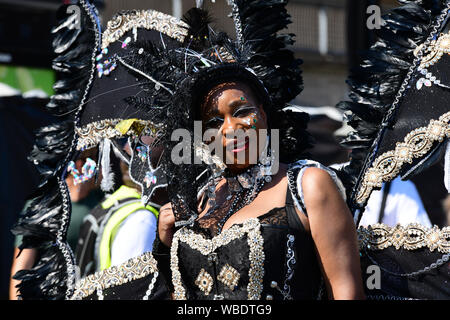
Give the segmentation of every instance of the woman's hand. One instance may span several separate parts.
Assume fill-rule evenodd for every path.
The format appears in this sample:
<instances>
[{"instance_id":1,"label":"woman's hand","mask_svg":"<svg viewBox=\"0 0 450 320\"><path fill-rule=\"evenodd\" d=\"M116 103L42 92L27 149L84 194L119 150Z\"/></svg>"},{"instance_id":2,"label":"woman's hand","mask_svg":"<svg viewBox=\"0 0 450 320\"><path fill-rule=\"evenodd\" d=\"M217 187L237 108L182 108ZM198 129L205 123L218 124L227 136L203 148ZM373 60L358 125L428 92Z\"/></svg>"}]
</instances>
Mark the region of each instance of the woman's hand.
<instances>
[{"instance_id":1,"label":"woman's hand","mask_svg":"<svg viewBox=\"0 0 450 320\"><path fill-rule=\"evenodd\" d=\"M161 242L168 247L170 247L172 242L174 231L175 218L172 209L170 202L161 207L159 214L158 230L160 239Z\"/></svg>"},{"instance_id":2,"label":"woman's hand","mask_svg":"<svg viewBox=\"0 0 450 320\"><path fill-rule=\"evenodd\" d=\"M365 299L362 281L356 230L350 211L331 177L326 171L316 168L309 168L305 170L302 182L305 204L308 213L309 227L315 244L330 298L335 299Z\"/></svg>"}]
</instances>

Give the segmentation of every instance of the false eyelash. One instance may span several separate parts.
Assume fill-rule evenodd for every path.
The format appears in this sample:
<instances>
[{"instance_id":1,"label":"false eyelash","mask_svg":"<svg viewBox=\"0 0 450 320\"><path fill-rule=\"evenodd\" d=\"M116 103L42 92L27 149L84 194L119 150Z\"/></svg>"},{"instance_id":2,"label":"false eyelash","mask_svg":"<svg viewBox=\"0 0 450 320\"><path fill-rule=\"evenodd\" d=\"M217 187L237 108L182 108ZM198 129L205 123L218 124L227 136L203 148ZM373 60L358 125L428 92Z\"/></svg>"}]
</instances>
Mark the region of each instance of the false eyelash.
<instances>
[{"instance_id":1,"label":"false eyelash","mask_svg":"<svg viewBox=\"0 0 450 320\"><path fill-rule=\"evenodd\" d=\"M244 115L248 115L251 111L255 111L257 110L256 107L252 106L243 106L245 107L240 107L236 110L234 111L233 116L234 117L235 117L239 114L240 116Z\"/></svg>"}]
</instances>

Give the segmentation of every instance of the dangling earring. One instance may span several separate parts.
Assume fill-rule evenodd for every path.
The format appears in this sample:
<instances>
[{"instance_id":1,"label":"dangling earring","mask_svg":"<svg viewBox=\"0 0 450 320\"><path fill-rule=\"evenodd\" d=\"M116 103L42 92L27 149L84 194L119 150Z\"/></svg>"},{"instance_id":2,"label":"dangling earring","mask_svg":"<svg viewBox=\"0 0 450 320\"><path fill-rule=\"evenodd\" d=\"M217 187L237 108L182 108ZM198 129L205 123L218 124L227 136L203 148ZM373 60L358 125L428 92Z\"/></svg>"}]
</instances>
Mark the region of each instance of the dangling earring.
<instances>
[{"instance_id":1,"label":"dangling earring","mask_svg":"<svg viewBox=\"0 0 450 320\"><path fill-rule=\"evenodd\" d=\"M268 135L266 139L265 149L261 152L260 156L260 160L259 162L261 163L260 168L260 174L265 180L268 183L272 181L272 176L271 178L272 173L271 171L273 163L275 159L274 151L272 151L269 147L270 136Z\"/></svg>"},{"instance_id":2,"label":"dangling earring","mask_svg":"<svg viewBox=\"0 0 450 320\"><path fill-rule=\"evenodd\" d=\"M67 168L67 172L70 172L74 179L74 185L80 184L87 181L93 177L97 170L96 169L96 165L95 161L89 158L87 158L85 164L83 165L81 175L78 169L76 169L74 161L70 161Z\"/></svg>"},{"instance_id":3,"label":"dangling earring","mask_svg":"<svg viewBox=\"0 0 450 320\"><path fill-rule=\"evenodd\" d=\"M216 185L214 179L214 177L213 177L208 181L208 185L206 193L208 198L208 203L211 208L215 206L216 204L216 193L215 195Z\"/></svg>"}]
</instances>

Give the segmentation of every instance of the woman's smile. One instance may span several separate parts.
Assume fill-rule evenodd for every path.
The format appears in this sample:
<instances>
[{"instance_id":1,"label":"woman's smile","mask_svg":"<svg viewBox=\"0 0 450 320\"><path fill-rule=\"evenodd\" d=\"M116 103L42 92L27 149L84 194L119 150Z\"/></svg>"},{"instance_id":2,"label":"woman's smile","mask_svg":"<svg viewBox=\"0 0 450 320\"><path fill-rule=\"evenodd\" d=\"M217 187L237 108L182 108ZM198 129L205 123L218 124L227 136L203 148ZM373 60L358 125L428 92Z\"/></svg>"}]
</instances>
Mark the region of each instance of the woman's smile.
<instances>
[{"instance_id":1,"label":"woman's smile","mask_svg":"<svg viewBox=\"0 0 450 320\"><path fill-rule=\"evenodd\" d=\"M245 141L239 141L238 143L238 139L233 139L227 142L226 145L227 150L229 150L234 153L238 153L246 150L249 148L250 138L246 136L244 140Z\"/></svg>"}]
</instances>

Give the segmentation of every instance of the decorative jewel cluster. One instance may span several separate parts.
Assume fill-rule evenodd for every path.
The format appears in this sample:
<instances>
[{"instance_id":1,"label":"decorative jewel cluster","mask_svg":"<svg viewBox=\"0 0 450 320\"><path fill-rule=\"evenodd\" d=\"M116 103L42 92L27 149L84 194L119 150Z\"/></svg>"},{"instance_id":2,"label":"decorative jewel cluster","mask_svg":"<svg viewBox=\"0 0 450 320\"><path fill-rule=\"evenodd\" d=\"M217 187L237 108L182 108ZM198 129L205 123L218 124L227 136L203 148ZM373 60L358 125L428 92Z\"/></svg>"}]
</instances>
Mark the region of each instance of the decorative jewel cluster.
<instances>
[{"instance_id":1,"label":"decorative jewel cluster","mask_svg":"<svg viewBox=\"0 0 450 320\"><path fill-rule=\"evenodd\" d=\"M138 156L142 162L145 162L147 159L149 153L149 149L148 146L139 146L135 148L138 152Z\"/></svg>"},{"instance_id":2,"label":"decorative jewel cluster","mask_svg":"<svg viewBox=\"0 0 450 320\"><path fill-rule=\"evenodd\" d=\"M116 69L117 65L117 62L113 59L107 59L103 61L101 61L104 55L108 54L108 48L104 48L99 55L96 56L96 62L97 60L96 68L98 73L98 77L100 78L104 75L108 76L112 71ZM124 41L131 40L130 36Z\"/></svg>"},{"instance_id":3,"label":"decorative jewel cluster","mask_svg":"<svg viewBox=\"0 0 450 320\"><path fill-rule=\"evenodd\" d=\"M199 288L205 295L209 295L209 294L212 289L213 283L213 279L209 273L207 272L202 268L198 276L195 281L195 283Z\"/></svg>"},{"instance_id":4,"label":"decorative jewel cluster","mask_svg":"<svg viewBox=\"0 0 450 320\"><path fill-rule=\"evenodd\" d=\"M220 281L225 285L231 290L233 291L237 286L240 278L240 276L237 270L227 263L225 266L223 266L217 278Z\"/></svg>"},{"instance_id":5,"label":"decorative jewel cluster","mask_svg":"<svg viewBox=\"0 0 450 320\"><path fill-rule=\"evenodd\" d=\"M145 176L144 179L144 183L145 183L147 188L149 188L152 184L156 184L157 182L157 178L154 173L154 172L151 171L147 171Z\"/></svg>"},{"instance_id":6,"label":"decorative jewel cluster","mask_svg":"<svg viewBox=\"0 0 450 320\"><path fill-rule=\"evenodd\" d=\"M261 298L261 293L263 288L264 262L265 257L263 249L264 242L260 230L260 224L258 218L252 218L245 221L242 226L234 225L230 228L224 231L210 240L203 237L202 235L194 233L194 231L185 227L177 231L174 235L171 250L171 260L172 280L174 287L174 298L178 300L186 300L186 291L181 280L181 274L179 270L178 247L180 241L187 244L193 249L206 256L214 252L218 248L226 245L234 240L242 237L248 233L248 243L250 250L249 258L250 262L249 277L249 282L247 287L249 300L256 300ZM224 278L229 271L231 276L229 280L233 283L238 281L237 275L230 268L225 268L222 275Z\"/></svg>"}]
</instances>

